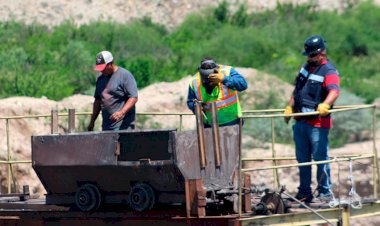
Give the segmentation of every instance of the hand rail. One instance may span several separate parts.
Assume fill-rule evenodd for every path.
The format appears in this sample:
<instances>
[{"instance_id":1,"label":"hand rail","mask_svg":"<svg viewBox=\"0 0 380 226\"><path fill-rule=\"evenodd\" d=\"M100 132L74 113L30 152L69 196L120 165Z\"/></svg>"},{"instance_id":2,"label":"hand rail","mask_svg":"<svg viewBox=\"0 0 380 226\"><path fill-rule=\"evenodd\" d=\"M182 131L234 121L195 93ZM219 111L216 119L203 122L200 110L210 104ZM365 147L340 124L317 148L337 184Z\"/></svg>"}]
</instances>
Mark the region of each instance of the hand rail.
<instances>
[{"instance_id":1,"label":"hand rail","mask_svg":"<svg viewBox=\"0 0 380 226\"><path fill-rule=\"evenodd\" d=\"M340 106L335 106L334 109L327 111L330 113L348 111L365 109L372 108L373 118L372 125L373 150L372 154L367 154L352 156L344 156L340 158L336 157L332 160L318 161L294 164L280 165L276 165L276 160L281 160L296 159L293 157L276 157L274 146L274 135L272 131L272 158L261 158L261 160L272 160L273 165L272 166L257 168L243 168L239 167L239 175L242 175L243 172L255 171L260 170L275 170L274 177L274 184L277 185L277 170L281 168L285 168L302 166L323 164L336 162L356 160L358 159L371 158L373 159L374 168L373 173L373 186L374 198L377 199L378 195L378 185L380 188L380 183L378 162L378 158L376 146L376 105L362 105ZM254 115L245 115L241 118L245 119L260 118L271 118L272 122L275 117L307 116L313 115L317 115L320 113L317 111L305 113L295 113L287 115L283 114L284 109L269 109L267 110L251 110L243 111L247 114L257 113ZM240 164L244 161L256 161L260 159L248 158L240 158ZM239 193L238 202L240 204L242 199L241 194L241 189L240 184L238 184ZM241 216L241 209L239 209L238 215ZM258 113L272 113L270 114L256 114ZM240 156L242 156L242 151L240 148ZM281 113L273 114L277 112ZM272 127L273 130L273 124Z\"/></svg>"}]
</instances>

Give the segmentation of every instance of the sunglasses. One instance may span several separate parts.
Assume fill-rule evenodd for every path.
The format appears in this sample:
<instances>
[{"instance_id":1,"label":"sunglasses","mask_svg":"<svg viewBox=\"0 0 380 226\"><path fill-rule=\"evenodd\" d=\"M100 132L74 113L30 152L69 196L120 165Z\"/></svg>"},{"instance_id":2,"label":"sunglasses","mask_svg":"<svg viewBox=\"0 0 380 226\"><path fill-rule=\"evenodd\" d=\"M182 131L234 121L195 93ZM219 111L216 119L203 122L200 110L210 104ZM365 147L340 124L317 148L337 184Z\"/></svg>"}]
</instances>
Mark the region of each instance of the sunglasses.
<instances>
[{"instance_id":1,"label":"sunglasses","mask_svg":"<svg viewBox=\"0 0 380 226\"><path fill-rule=\"evenodd\" d=\"M308 55L309 58L313 58L319 55L321 53L315 53Z\"/></svg>"}]
</instances>

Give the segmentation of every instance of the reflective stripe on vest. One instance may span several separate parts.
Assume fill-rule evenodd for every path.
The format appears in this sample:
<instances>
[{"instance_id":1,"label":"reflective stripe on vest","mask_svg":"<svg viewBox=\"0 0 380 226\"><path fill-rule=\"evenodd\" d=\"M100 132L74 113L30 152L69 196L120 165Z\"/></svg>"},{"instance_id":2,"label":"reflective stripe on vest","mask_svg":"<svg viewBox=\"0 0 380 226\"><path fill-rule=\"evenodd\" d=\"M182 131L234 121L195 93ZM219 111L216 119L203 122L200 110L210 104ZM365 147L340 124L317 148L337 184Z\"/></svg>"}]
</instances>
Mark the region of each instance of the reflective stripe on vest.
<instances>
[{"instance_id":1,"label":"reflective stripe on vest","mask_svg":"<svg viewBox=\"0 0 380 226\"><path fill-rule=\"evenodd\" d=\"M216 100L216 107L218 108L222 108L228 106L237 102L238 98L237 94L239 93L237 91L233 91L223 84L221 82L219 85L219 89L221 90L222 94L222 99L220 100ZM193 85L195 93L196 98L201 101L203 100L200 88L201 84L200 83L200 78L198 77L198 78L193 80ZM211 108L211 102L207 102L205 108L205 110L210 110ZM229 96L230 92L232 95Z\"/></svg>"},{"instance_id":2,"label":"reflective stripe on vest","mask_svg":"<svg viewBox=\"0 0 380 226\"><path fill-rule=\"evenodd\" d=\"M324 81L324 76L314 74L310 74L309 78L307 79L317 81L323 83Z\"/></svg>"},{"instance_id":3,"label":"reflective stripe on vest","mask_svg":"<svg viewBox=\"0 0 380 226\"><path fill-rule=\"evenodd\" d=\"M236 94L229 97L230 98L223 99L219 101L215 101L217 109L223 108L231 105L237 102L238 100L238 96L236 91ZM205 110L207 111L211 110L211 103L213 102L207 102L205 106L204 107Z\"/></svg>"},{"instance_id":4,"label":"reflective stripe on vest","mask_svg":"<svg viewBox=\"0 0 380 226\"><path fill-rule=\"evenodd\" d=\"M205 89L202 85L200 73L197 73L194 79L190 83L197 99L206 104L203 107L207 117L205 123L210 125L212 116L211 113L211 103L215 102L218 113L219 124L224 124L232 121L237 119L241 114L241 109L239 104L238 91L229 88L225 85L221 83L216 87L214 89L211 94L206 93ZM225 75L223 76L229 76L231 68L230 66L219 65L219 71Z\"/></svg>"}]
</instances>

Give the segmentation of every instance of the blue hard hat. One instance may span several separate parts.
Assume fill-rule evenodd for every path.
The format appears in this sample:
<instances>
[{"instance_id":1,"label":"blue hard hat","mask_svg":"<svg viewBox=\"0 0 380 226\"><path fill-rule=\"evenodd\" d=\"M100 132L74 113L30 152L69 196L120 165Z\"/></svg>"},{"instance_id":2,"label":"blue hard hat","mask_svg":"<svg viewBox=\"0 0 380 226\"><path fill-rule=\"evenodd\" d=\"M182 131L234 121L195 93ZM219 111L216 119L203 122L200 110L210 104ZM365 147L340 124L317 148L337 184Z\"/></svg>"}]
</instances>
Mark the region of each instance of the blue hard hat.
<instances>
[{"instance_id":1,"label":"blue hard hat","mask_svg":"<svg viewBox=\"0 0 380 226\"><path fill-rule=\"evenodd\" d=\"M321 35L313 35L306 39L304 43L304 51L301 53L306 56L315 55L319 54L326 49L326 42Z\"/></svg>"}]
</instances>

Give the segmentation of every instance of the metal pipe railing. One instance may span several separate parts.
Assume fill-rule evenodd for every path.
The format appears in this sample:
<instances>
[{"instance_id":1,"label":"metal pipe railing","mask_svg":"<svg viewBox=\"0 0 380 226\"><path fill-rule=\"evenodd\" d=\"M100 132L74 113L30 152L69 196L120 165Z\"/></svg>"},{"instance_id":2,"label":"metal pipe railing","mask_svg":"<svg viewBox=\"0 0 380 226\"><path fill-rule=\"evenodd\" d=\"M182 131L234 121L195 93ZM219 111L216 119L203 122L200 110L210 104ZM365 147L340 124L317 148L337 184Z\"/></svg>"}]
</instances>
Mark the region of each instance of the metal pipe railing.
<instances>
[{"instance_id":1,"label":"metal pipe railing","mask_svg":"<svg viewBox=\"0 0 380 226\"><path fill-rule=\"evenodd\" d=\"M378 165L378 156L376 146L376 105L374 105L373 110L373 118L372 127L373 145L373 153L374 157L373 160L374 166L376 170L377 174L377 179L373 173L374 189L374 196L377 200L378 196L378 189L377 185L380 185L379 171L380 172ZM374 182L377 180L376 179L378 180L378 184Z\"/></svg>"},{"instance_id":2,"label":"metal pipe railing","mask_svg":"<svg viewBox=\"0 0 380 226\"><path fill-rule=\"evenodd\" d=\"M364 159L369 158L373 158L373 155L371 154L367 154L369 155L357 156L359 157L345 158L336 158L332 160L315 161L311 162L300 163L292 164L281 165L264 167L258 168L246 168L242 169L242 172L246 172L262 170L278 169L283 168L297 167L304 166L317 165L331 163L336 162L340 162L354 160Z\"/></svg>"},{"instance_id":3,"label":"metal pipe railing","mask_svg":"<svg viewBox=\"0 0 380 226\"><path fill-rule=\"evenodd\" d=\"M377 184L380 187L379 171L378 166L378 159L376 147L376 115L375 113L376 105L352 105L350 106L337 106L333 109L328 111L329 113L346 111L366 109L373 108L373 119L372 123L373 143L373 154L362 155L353 157L348 157L338 158L336 157L332 160L318 161L303 163L283 165L276 165L276 160L281 159L279 160L289 159L289 157L276 157L274 151L274 136L272 133L272 158L266 158L266 160L272 160L273 165L268 167L254 168L242 169L244 168L239 167L239 176L244 172L254 171L261 170L269 170L271 169L276 171L281 168L285 168L294 167L314 165L345 161L349 161L358 159L371 158L373 159L374 166L376 170L373 171L374 196L377 200L378 194L378 189ZM270 114L248 115L241 117L245 119L260 118L269 118L274 119L274 117L297 116L303 116L318 115L320 112L314 111L315 112L303 113L295 113L287 115L281 114ZM249 113L283 112L285 109L270 109L268 110L250 110L244 112ZM240 192L239 193L238 202L240 205L242 197ZM244 161L248 161L248 157L244 159L240 159L240 165ZM240 148L240 156L242 156L242 151ZM241 209L239 209L239 215L241 215ZM276 176L274 182L276 185ZM239 191L241 190L239 183ZM273 130L273 124L272 127Z\"/></svg>"},{"instance_id":4,"label":"metal pipe railing","mask_svg":"<svg viewBox=\"0 0 380 226\"><path fill-rule=\"evenodd\" d=\"M282 157L275 157L277 158L269 157L251 158L242 158L242 161L269 161L278 160L276 161L283 160L296 160L296 157L286 156ZM361 154L357 154L359 155L344 155L334 156L330 156L330 159L339 158L348 158L364 156Z\"/></svg>"},{"instance_id":5,"label":"metal pipe railing","mask_svg":"<svg viewBox=\"0 0 380 226\"><path fill-rule=\"evenodd\" d=\"M272 152L272 158L273 158L272 163L275 167L277 164L277 163L275 159L276 158L275 141L275 132L274 121L274 117L272 117L271 120L271 134L272 140L271 144ZM276 169L273 169L274 185L274 189L278 188L280 183L279 181L278 172Z\"/></svg>"}]
</instances>

